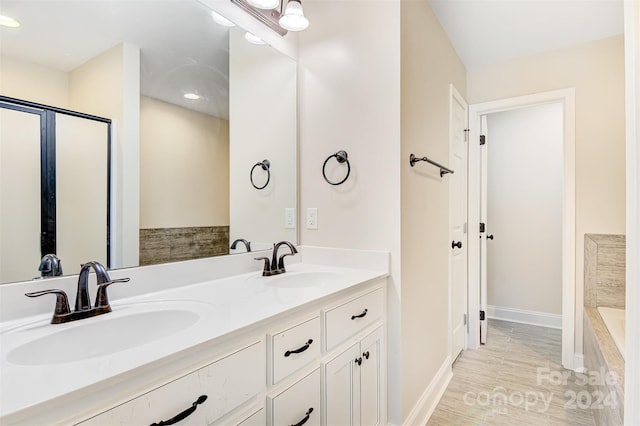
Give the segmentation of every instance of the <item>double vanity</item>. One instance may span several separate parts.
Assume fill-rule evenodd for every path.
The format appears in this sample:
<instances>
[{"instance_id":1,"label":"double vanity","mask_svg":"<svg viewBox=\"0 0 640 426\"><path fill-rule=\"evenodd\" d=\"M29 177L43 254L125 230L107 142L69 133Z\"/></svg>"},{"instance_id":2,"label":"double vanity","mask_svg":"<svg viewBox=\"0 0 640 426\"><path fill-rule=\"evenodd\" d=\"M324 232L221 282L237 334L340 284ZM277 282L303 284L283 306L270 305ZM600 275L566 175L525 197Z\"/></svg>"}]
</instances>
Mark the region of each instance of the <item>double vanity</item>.
<instances>
[{"instance_id":1,"label":"double vanity","mask_svg":"<svg viewBox=\"0 0 640 426\"><path fill-rule=\"evenodd\" d=\"M0 345L1 351L0 424L78 424L87 425L170 424L281 425L386 424L386 280L389 262L388 253L365 251L300 247L298 254L286 258L286 272L264 277L255 253L112 271L115 280L130 279L109 288L112 313L60 324L50 324L55 298L27 299L23 294L55 288L74 295L77 277L62 277L0 286ZM91 295L97 287L91 282Z\"/></svg>"}]
</instances>

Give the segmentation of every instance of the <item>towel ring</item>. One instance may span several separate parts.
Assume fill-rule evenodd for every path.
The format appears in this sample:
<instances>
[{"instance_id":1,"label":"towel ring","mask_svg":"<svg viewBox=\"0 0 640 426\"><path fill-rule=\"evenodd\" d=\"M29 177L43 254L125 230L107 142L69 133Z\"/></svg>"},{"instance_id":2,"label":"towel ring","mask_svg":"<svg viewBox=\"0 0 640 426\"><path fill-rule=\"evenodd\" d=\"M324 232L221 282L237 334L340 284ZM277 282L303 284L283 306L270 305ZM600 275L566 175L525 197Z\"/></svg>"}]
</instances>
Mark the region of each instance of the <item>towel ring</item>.
<instances>
[{"instance_id":1,"label":"towel ring","mask_svg":"<svg viewBox=\"0 0 640 426\"><path fill-rule=\"evenodd\" d=\"M339 185L345 182L348 178L350 174L350 164L348 160L348 156L346 151L341 150L336 153L328 157L323 164L322 170L323 176L326 182L332 185ZM332 182L327 178L325 169L328 162L334 156L339 163L346 163L347 167L347 172L345 177L341 181L337 182Z\"/></svg>"},{"instance_id":2,"label":"towel ring","mask_svg":"<svg viewBox=\"0 0 640 426\"><path fill-rule=\"evenodd\" d=\"M265 188L269 183L270 179L270 161L266 159L261 162L256 163L252 168L250 172L250 180L253 187L259 190L261 190ZM256 167L257 167L260 166L261 168L267 172L267 178L266 182L263 186L259 187L254 183L253 177L253 173Z\"/></svg>"}]
</instances>

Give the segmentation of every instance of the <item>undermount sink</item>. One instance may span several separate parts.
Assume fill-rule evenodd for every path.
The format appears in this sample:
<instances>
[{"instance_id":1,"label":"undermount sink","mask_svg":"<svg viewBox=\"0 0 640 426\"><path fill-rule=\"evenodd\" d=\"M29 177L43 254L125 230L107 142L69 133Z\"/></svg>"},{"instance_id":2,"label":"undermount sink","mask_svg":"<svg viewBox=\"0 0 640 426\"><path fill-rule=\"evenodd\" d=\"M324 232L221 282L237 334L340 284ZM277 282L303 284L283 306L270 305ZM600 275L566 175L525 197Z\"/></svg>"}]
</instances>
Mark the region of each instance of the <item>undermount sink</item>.
<instances>
[{"instance_id":1,"label":"undermount sink","mask_svg":"<svg viewBox=\"0 0 640 426\"><path fill-rule=\"evenodd\" d=\"M47 325L50 333L42 334L42 327L39 327L41 336L19 345L7 353L7 362L19 365L41 365L66 363L90 359L132 349L167 337L183 331L197 323L201 317L202 304L190 302L176 302L172 303L143 303L114 307L113 313L61 325ZM15 330L14 333L29 333L29 330ZM66 327L60 330L55 330L56 327Z\"/></svg>"},{"instance_id":2,"label":"undermount sink","mask_svg":"<svg viewBox=\"0 0 640 426\"><path fill-rule=\"evenodd\" d=\"M270 277L254 277L250 279L259 281L268 286L279 288L305 288L326 285L336 280L341 278L341 275L333 272L315 271L293 271Z\"/></svg>"}]
</instances>

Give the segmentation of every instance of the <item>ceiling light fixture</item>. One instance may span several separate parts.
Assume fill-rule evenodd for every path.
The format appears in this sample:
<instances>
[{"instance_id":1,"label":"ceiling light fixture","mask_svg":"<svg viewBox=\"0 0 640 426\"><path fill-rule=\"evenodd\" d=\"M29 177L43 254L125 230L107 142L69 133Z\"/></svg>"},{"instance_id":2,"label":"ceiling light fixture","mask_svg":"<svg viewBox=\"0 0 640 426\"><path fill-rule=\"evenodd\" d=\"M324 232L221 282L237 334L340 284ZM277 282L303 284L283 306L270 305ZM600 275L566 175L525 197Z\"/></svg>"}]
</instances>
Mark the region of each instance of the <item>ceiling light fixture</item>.
<instances>
[{"instance_id":1,"label":"ceiling light fixture","mask_svg":"<svg viewBox=\"0 0 640 426\"><path fill-rule=\"evenodd\" d=\"M309 20L305 17L300 0L289 0L283 15L279 18L279 25L283 28L290 31L301 31L306 29L309 25Z\"/></svg>"},{"instance_id":2,"label":"ceiling light fixture","mask_svg":"<svg viewBox=\"0 0 640 426\"><path fill-rule=\"evenodd\" d=\"M211 14L214 21L218 24L225 27L234 27L236 23L234 23L223 16L212 10Z\"/></svg>"},{"instance_id":3,"label":"ceiling light fixture","mask_svg":"<svg viewBox=\"0 0 640 426\"><path fill-rule=\"evenodd\" d=\"M196 100L200 99L200 96L195 93L186 93L182 96L184 96L184 98L191 100Z\"/></svg>"},{"instance_id":4,"label":"ceiling light fixture","mask_svg":"<svg viewBox=\"0 0 640 426\"><path fill-rule=\"evenodd\" d=\"M15 19L8 16L0 15L0 26L2 26L10 28L16 28L21 26L21 24L16 20Z\"/></svg>"},{"instance_id":5,"label":"ceiling light fixture","mask_svg":"<svg viewBox=\"0 0 640 426\"><path fill-rule=\"evenodd\" d=\"M280 5L280 0L247 0L248 3L252 6L261 9L274 9Z\"/></svg>"},{"instance_id":6,"label":"ceiling light fixture","mask_svg":"<svg viewBox=\"0 0 640 426\"><path fill-rule=\"evenodd\" d=\"M263 45L266 44L261 38L249 32L246 32L245 35L245 39L249 42L253 44L259 45Z\"/></svg>"},{"instance_id":7,"label":"ceiling light fixture","mask_svg":"<svg viewBox=\"0 0 640 426\"><path fill-rule=\"evenodd\" d=\"M281 36L286 35L288 31L301 31L305 29L309 26L309 20L305 17L301 3L301 0L230 0L232 4L237 6ZM268 7L273 9L263 9Z\"/></svg>"}]
</instances>

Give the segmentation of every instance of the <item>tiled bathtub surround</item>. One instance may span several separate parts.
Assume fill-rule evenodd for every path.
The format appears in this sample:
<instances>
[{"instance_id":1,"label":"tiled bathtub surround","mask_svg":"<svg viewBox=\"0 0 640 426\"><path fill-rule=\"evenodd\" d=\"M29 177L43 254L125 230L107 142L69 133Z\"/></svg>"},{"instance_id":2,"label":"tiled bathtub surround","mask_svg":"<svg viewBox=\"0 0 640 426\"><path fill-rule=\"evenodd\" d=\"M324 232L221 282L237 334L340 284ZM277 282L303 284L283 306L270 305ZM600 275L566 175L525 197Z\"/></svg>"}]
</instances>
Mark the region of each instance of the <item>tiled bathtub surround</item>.
<instances>
[{"instance_id":1,"label":"tiled bathtub surround","mask_svg":"<svg viewBox=\"0 0 640 426\"><path fill-rule=\"evenodd\" d=\"M625 251L626 244L624 235L589 234L585 234L585 266L584 275L585 294L584 305L589 307L604 306L620 308L625 308Z\"/></svg>"},{"instance_id":2,"label":"tiled bathtub surround","mask_svg":"<svg viewBox=\"0 0 640 426\"><path fill-rule=\"evenodd\" d=\"M594 417L597 425L621 425L624 417L624 361L599 313L596 308L585 307L584 326L584 352L585 368L599 379L592 382L592 395L614 396L616 403L614 407L606 406L593 410Z\"/></svg>"},{"instance_id":3,"label":"tiled bathtub surround","mask_svg":"<svg viewBox=\"0 0 640 426\"><path fill-rule=\"evenodd\" d=\"M140 229L140 266L210 257L229 254L229 226L215 226L213 227L192 227L168 228Z\"/></svg>"},{"instance_id":4,"label":"tiled bathtub surround","mask_svg":"<svg viewBox=\"0 0 640 426\"><path fill-rule=\"evenodd\" d=\"M625 260L626 244L625 235L585 234L584 305L584 356L585 368L599 379L590 382L592 395L614 396L616 404L603 406L593 410L594 418L597 425L621 425L624 417L624 360L597 308L598 307L625 308Z\"/></svg>"}]
</instances>

